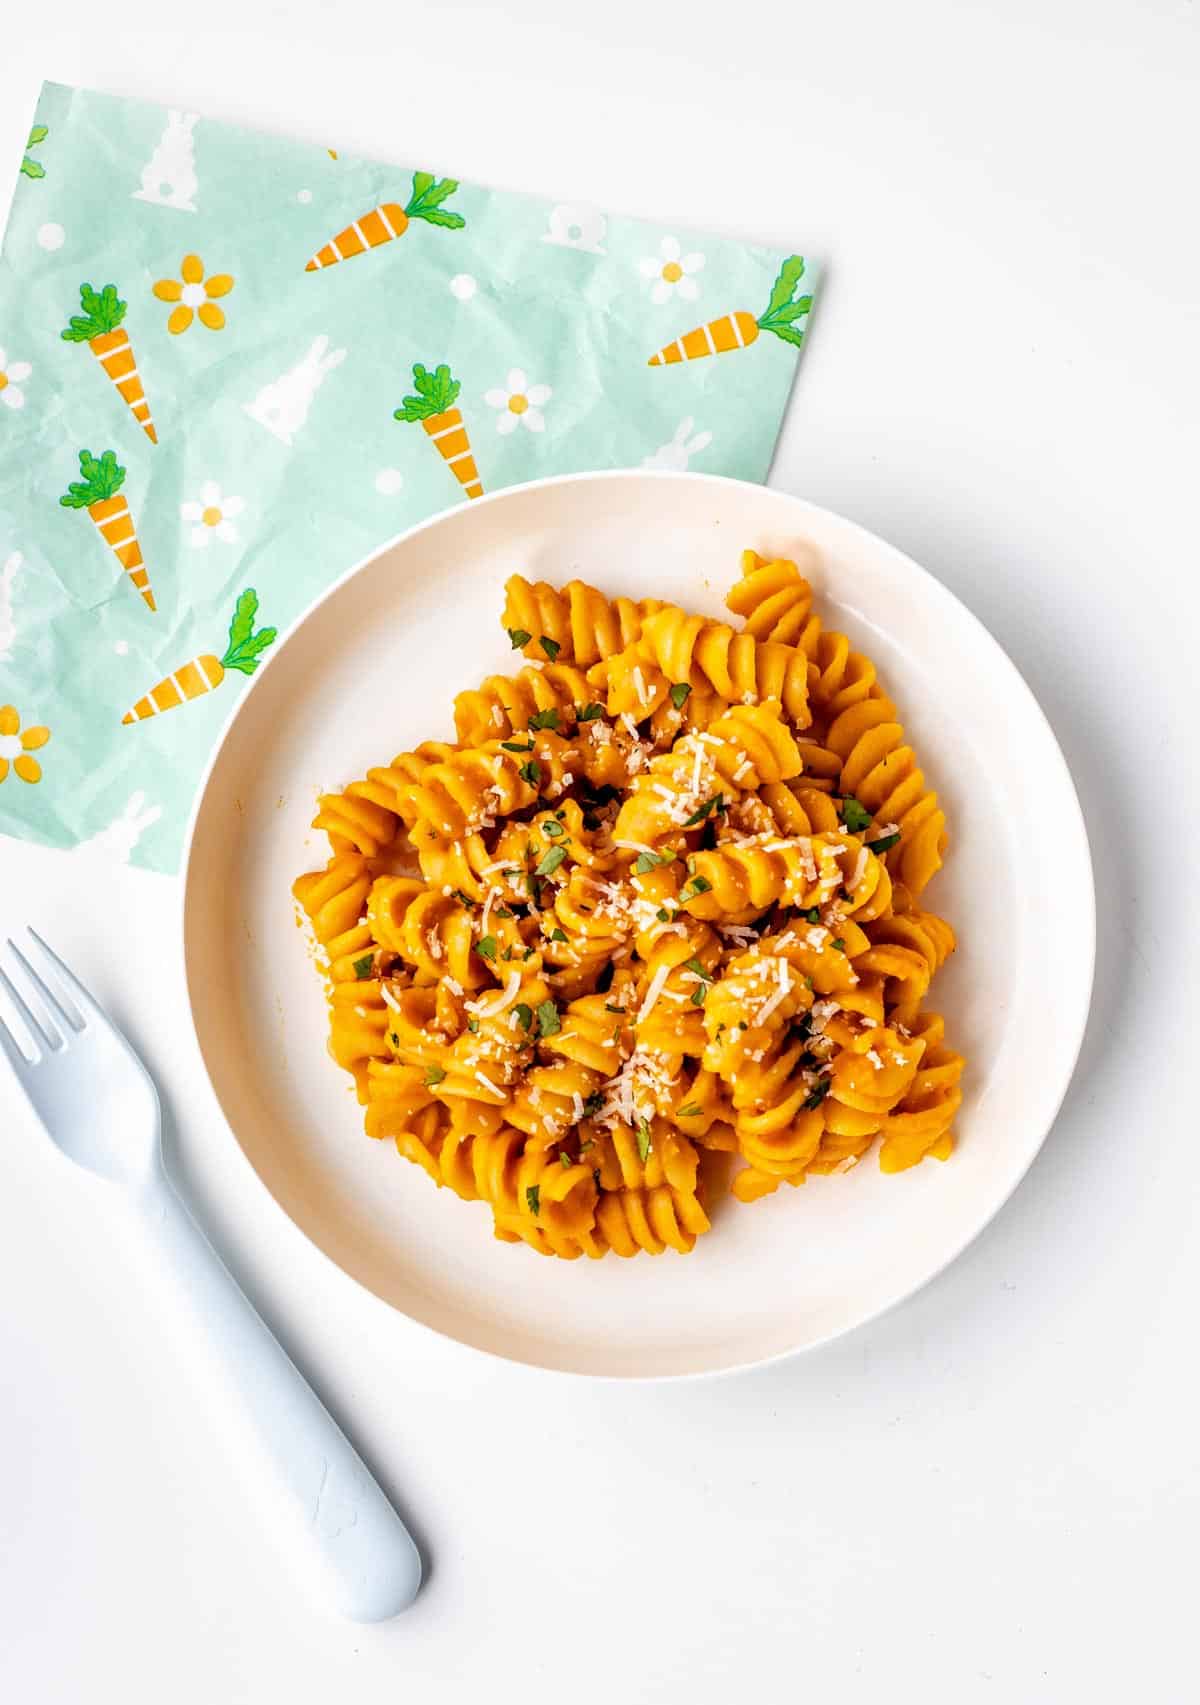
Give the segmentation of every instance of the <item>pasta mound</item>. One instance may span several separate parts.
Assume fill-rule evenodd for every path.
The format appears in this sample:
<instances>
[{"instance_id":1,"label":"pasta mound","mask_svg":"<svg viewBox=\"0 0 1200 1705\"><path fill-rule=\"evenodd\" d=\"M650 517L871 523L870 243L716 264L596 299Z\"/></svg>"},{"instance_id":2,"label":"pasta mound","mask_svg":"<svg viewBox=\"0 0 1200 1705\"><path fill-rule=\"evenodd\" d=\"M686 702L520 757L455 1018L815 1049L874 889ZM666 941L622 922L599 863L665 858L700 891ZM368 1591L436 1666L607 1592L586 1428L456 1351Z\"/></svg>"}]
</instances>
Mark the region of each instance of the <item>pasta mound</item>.
<instances>
[{"instance_id":1,"label":"pasta mound","mask_svg":"<svg viewBox=\"0 0 1200 1705\"><path fill-rule=\"evenodd\" d=\"M920 903L946 849L945 820L871 663L814 615L812 587L795 563L749 553L727 603L739 627L656 601L610 600L590 585L507 582L503 625L526 666L456 697L454 743L428 742L320 801L315 824L329 834L331 860L294 884L327 966L333 1058L354 1075L369 1136L389 1139L438 1184L491 1207L496 1237L567 1259L690 1250L709 1226L708 1204L732 1164L732 1195L746 1203L811 1175L848 1172L876 1142L886 1173L951 1154L963 1059L944 1043L942 1019L922 1006L932 977L956 946L952 928Z\"/></svg>"}]
</instances>

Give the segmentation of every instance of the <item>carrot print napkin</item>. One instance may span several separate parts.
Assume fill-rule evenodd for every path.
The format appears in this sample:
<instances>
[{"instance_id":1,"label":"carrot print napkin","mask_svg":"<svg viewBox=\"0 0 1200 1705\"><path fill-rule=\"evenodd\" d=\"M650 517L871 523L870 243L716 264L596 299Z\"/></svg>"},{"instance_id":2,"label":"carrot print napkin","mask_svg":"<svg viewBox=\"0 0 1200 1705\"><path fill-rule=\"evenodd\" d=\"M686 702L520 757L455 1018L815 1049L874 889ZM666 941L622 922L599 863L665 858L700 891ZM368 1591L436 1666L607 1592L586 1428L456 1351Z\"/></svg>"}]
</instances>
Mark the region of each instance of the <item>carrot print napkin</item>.
<instances>
[{"instance_id":1,"label":"carrot print napkin","mask_svg":"<svg viewBox=\"0 0 1200 1705\"><path fill-rule=\"evenodd\" d=\"M802 257L574 206L484 190L435 173L364 161L134 101L46 84L29 136L0 257L0 831L64 848L91 841L153 869L175 871L196 783L230 708L284 627L344 569L423 517L514 483L556 473L644 464L765 479L812 306L814 265Z\"/></svg>"}]
</instances>

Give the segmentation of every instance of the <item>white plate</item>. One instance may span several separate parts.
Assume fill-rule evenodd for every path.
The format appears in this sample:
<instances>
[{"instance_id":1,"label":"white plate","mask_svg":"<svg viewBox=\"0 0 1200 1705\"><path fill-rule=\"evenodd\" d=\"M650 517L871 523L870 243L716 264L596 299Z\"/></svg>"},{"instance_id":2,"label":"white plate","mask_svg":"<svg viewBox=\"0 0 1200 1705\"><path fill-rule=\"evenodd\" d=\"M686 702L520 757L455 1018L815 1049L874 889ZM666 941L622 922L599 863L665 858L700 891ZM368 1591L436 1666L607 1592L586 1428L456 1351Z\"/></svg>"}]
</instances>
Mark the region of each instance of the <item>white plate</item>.
<instances>
[{"instance_id":1,"label":"white plate","mask_svg":"<svg viewBox=\"0 0 1200 1705\"><path fill-rule=\"evenodd\" d=\"M196 1032L219 1102L250 1162L279 1204L333 1262L413 1319L473 1347L548 1369L643 1378L729 1370L814 1345L871 1318L934 1276L979 1232L1014 1188L1040 1147L1066 1090L1085 1025L1093 968L1094 900L1085 828L1065 762L1038 705L1004 652L949 592L903 555L851 522L779 492L722 479L629 471L540 482L460 507L403 536L335 585L283 640L230 721L197 801L187 859L184 927L187 976ZM949 816L950 862L926 896L958 929L961 947L934 986L950 1039L969 1060L954 1158L885 1178L870 1158L856 1170L743 1206L729 1199L691 1255L562 1263L492 1239L488 1209L438 1189L388 1144L367 1139L349 1081L328 1059L324 996L289 892L293 877L327 859L326 838L309 828L317 792L342 785L424 738L450 735L452 694L515 662L499 624L504 579L516 570L555 582L582 575L614 594L660 595L718 615L744 546L786 555L800 537L814 540L825 556L818 609L875 659Z\"/></svg>"}]
</instances>

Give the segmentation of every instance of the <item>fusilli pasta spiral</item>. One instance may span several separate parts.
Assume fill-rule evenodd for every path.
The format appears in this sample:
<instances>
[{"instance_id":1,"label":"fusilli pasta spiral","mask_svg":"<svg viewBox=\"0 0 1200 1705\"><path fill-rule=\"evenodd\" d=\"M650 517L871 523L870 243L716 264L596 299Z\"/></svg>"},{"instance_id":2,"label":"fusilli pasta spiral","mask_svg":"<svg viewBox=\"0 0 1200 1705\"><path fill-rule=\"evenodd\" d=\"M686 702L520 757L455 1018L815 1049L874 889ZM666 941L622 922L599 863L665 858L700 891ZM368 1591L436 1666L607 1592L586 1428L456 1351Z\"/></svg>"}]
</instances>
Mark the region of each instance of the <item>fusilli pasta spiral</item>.
<instances>
[{"instance_id":1,"label":"fusilli pasta spiral","mask_svg":"<svg viewBox=\"0 0 1200 1705\"><path fill-rule=\"evenodd\" d=\"M708 1228L712 1195L731 1163L733 1196L747 1203L812 1176L849 1171L875 1143L885 1173L951 1154L964 1064L923 1002L956 941L949 925L920 902L946 848L945 820L871 662L815 614L810 549L801 565L747 553L727 603L742 629L654 600L611 599L579 580L560 589L516 575L507 582L503 624L528 664L457 694L454 743L428 741L320 801L315 824L329 835L331 860L294 884L326 974L333 1058L354 1076L370 1137L389 1140L439 1186L489 1207L496 1237L560 1259L690 1251Z\"/></svg>"}]
</instances>

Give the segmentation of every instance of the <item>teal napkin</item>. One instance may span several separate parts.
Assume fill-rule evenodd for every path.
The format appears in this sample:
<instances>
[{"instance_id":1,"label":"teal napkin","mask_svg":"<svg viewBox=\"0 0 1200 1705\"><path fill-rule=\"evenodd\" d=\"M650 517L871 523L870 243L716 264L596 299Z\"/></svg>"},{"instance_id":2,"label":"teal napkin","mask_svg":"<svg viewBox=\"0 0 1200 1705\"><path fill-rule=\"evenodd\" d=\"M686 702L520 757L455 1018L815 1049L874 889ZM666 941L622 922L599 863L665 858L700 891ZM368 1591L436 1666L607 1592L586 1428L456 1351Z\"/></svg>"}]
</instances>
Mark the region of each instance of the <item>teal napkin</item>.
<instances>
[{"instance_id":1,"label":"teal napkin","mask_svg":"<svg viewBox=\"0 0 1200 1705\"><path fill-rule=\"evenodd\" d=\"M620 466L695 467L759 482L769 467L812 302L814 267L798 256L606 212L475 187L435 173L366 161L148 104L50 84L42 90L0 255L0 831L64 848L90 840L151 869L174 871L197 781L229 710L288 623L343 570L422 518L504 486L552 474Z\"/></svg>"}]
</instances>

